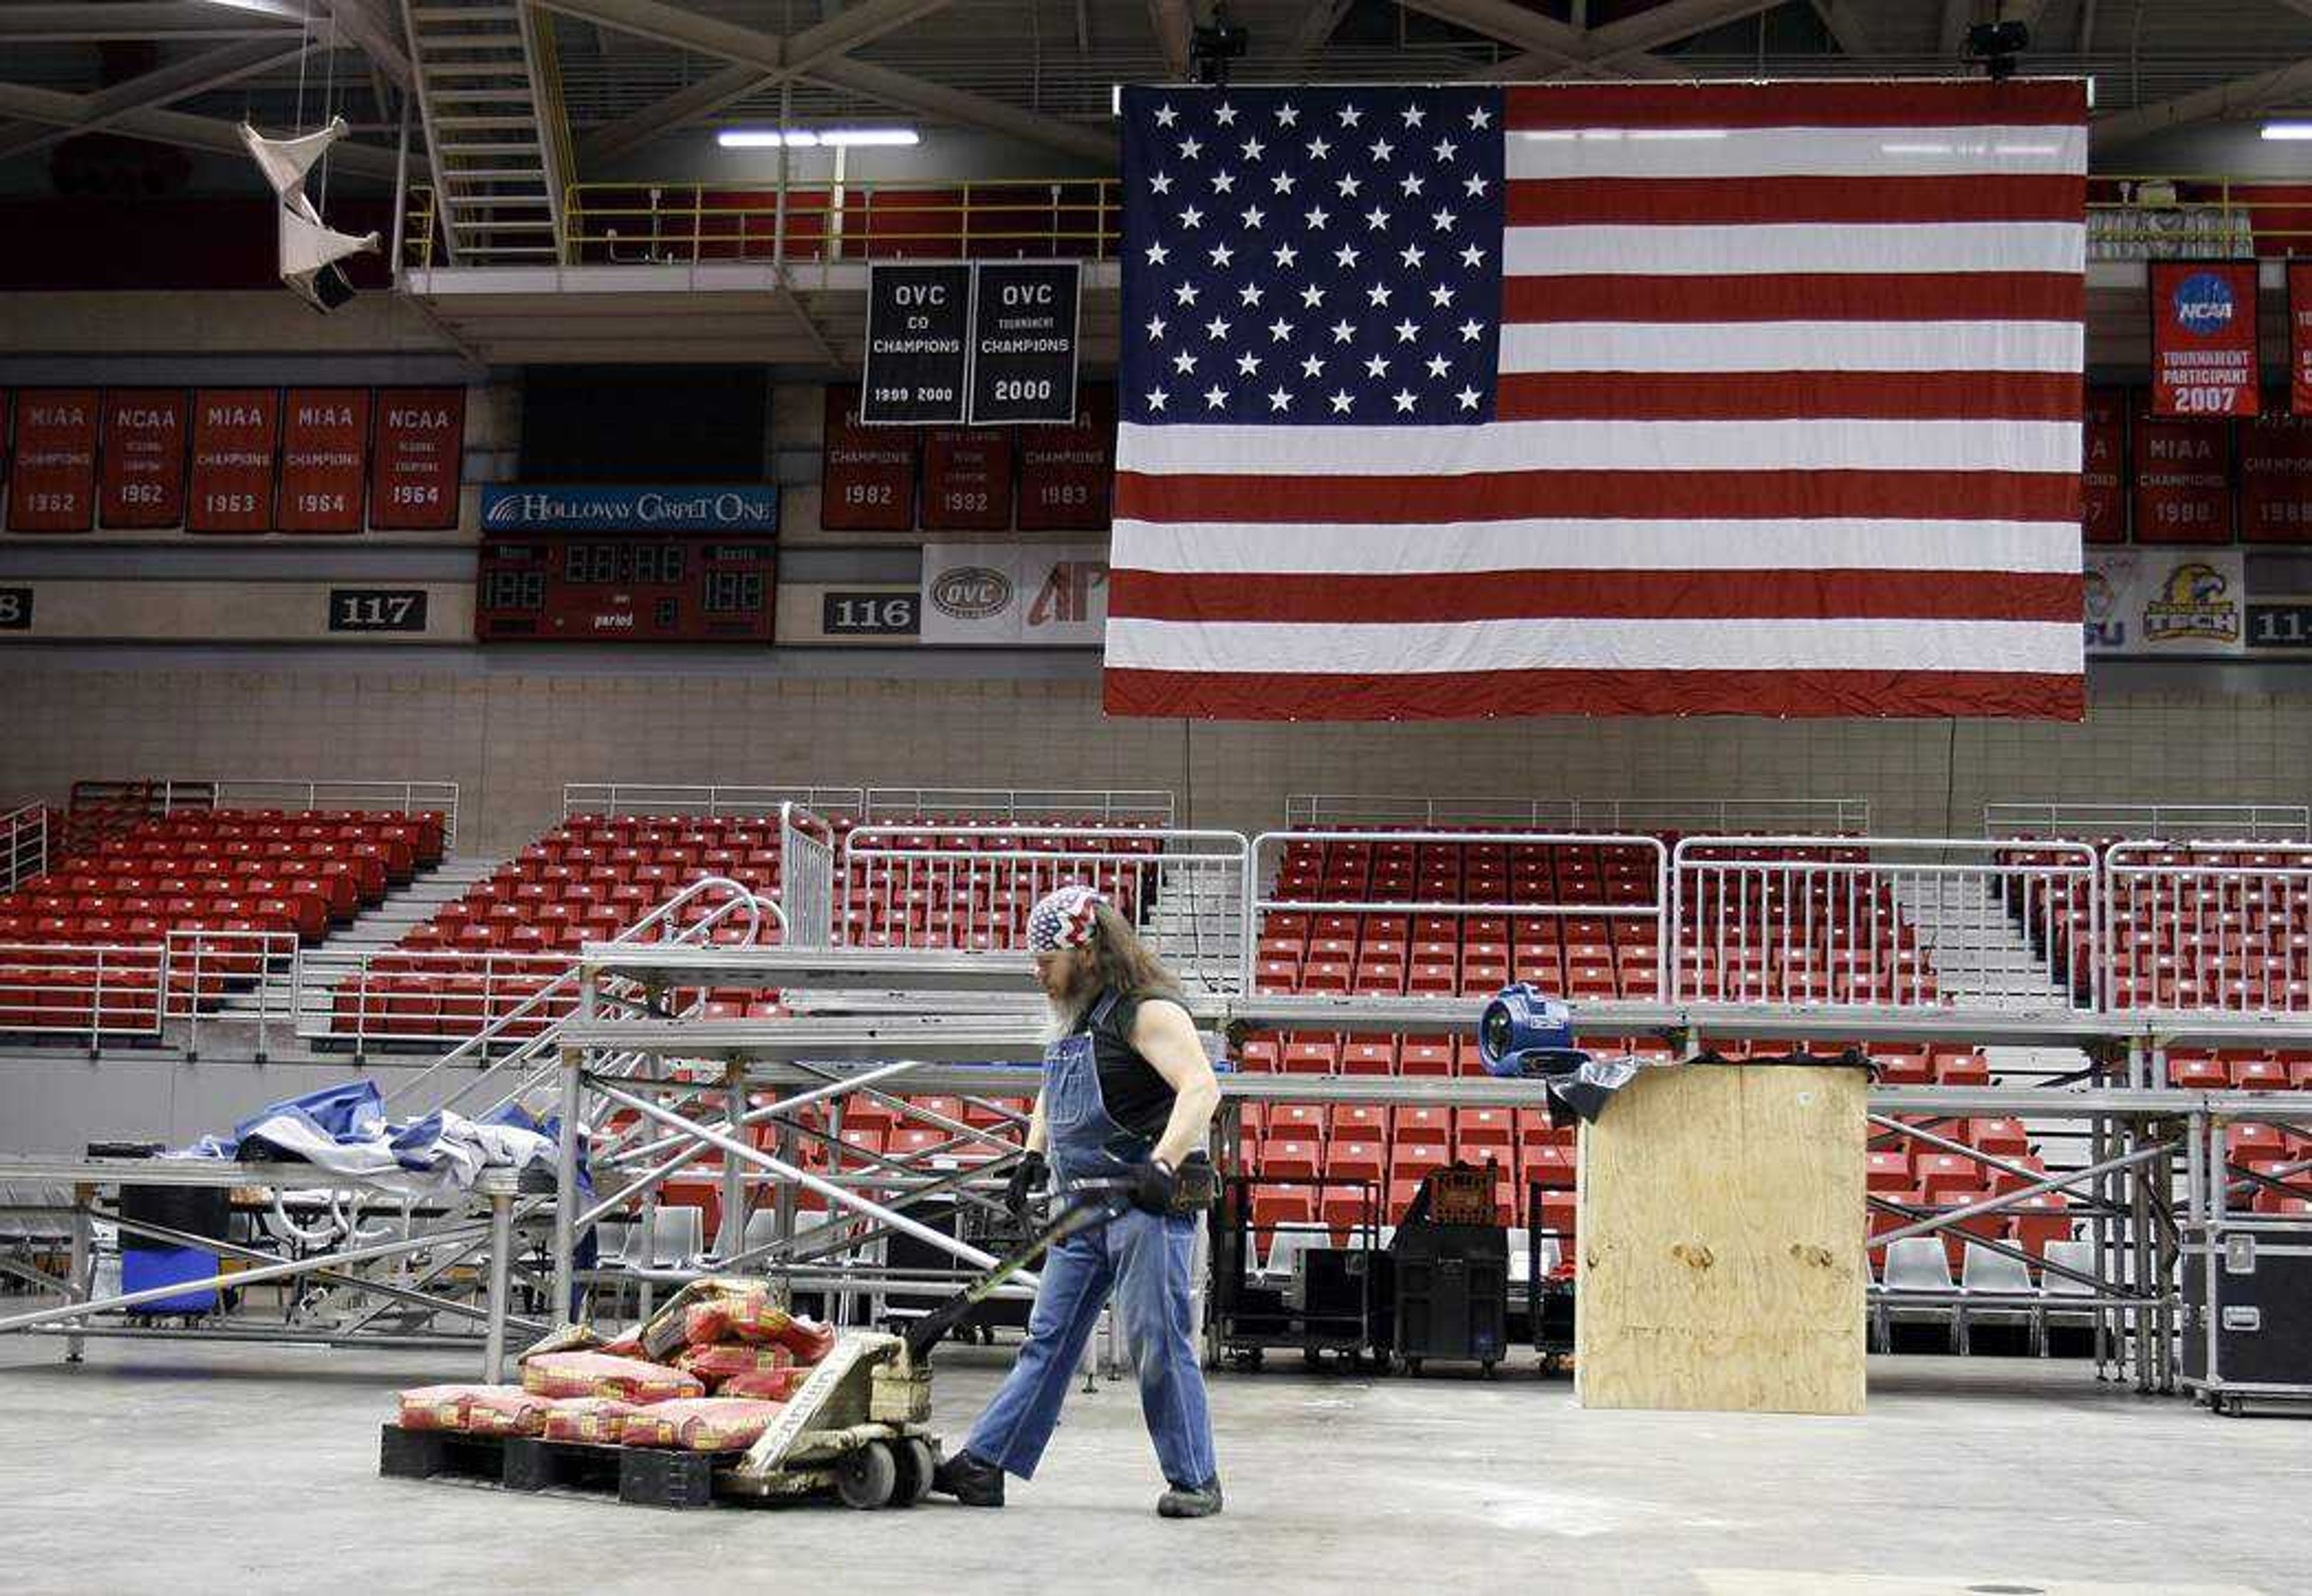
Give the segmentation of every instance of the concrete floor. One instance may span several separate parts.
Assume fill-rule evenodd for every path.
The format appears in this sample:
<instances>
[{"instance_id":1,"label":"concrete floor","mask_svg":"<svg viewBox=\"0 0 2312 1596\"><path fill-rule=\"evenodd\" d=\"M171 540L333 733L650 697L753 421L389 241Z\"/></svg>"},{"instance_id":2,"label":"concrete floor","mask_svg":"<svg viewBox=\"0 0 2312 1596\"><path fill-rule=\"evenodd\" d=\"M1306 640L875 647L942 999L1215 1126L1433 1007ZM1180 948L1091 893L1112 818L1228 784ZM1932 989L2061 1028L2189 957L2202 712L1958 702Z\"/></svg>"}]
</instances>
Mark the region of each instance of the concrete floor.
<instances>
[{"instance_id":1,"label":"concrete floor","mask_svg":"<svg viewBox=\"0 0 2312 1596\"><path fill-rule=\"evenodd\" d=\"M1163 1523L1151 1511L1160 1484L1128 1384L1074 1398L1038 1483L1013 1486L1011 1508L988 1513L942 1504L870 1517L831 1507L679 1513L378 1478L377 1431L396 1387L467 1376L460 1358L92 1342L85 1365L66 1368L55 1340L0 1339L0 1587L19 1596L129 1592L465 1591L496 1596L699 1590L1172 1592L1204 1590L1696 1592L1708 1596L1922 1596L1930 1592L2290 1593L2312 1587L2300 1515L2312 1493L2312 1424L2291 1418L2215 1419L2181 1399L2142 1399L2097 1383L2083 1364L1918 1358L1874 1360L1870 1414L1860 1419L1583 1412L1563 1381L1509 1371L1499 1381L1336 1378L1295 1372L1218 1377L1213 1396L1229 1513L1208 1523ZM937 1421L958 1437L1004 1366L997 1353L943 1352Z\"/></svg>"}]
</instances>

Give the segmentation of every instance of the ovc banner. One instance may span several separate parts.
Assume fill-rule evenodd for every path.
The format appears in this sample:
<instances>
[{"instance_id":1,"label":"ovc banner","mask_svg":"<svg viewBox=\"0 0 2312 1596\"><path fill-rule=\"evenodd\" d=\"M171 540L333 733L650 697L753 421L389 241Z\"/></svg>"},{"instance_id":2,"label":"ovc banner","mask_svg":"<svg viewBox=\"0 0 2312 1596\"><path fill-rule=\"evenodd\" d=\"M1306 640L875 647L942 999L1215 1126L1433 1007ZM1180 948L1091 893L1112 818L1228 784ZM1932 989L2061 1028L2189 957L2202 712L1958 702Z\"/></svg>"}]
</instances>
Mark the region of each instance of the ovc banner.
<instances>
[{"instance_id":1,"label":"ovc banner","mask_svg":"<svg viewBox=\"0 0 2312 1596\"><path fill-rule=\"evenodd\" d=\"M925 645L985 645L1022 647L1099 647L1103 645L1107 611L1108 550L1106 544L933 543L924 548L920 640Z\"/></svg>"}]
</instances>

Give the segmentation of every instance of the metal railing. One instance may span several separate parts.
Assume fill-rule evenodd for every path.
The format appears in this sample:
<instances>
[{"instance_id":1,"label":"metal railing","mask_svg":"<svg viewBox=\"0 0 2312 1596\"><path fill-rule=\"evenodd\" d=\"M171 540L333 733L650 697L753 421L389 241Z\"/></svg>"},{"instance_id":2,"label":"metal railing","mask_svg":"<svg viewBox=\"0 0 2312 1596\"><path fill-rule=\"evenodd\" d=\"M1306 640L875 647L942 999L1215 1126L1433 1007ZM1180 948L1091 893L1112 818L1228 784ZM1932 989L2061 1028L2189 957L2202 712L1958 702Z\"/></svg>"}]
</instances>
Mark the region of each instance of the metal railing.
<instances>
[{"instance_id":1,"label":"metal railing","mask_svg":"<svg viewBox=\"0 0 2312 1596\"><path fill-rule=\"evenodd\" d=\"M1992 841L1964 839L1738 836L1684 838L1672 855L1679 932L1673 995L1677 1000L1895 1009L2081 1012L2094 1008L2093 983L2082 990L2048 964L2061 928L2096 924L2097 858L2084 844L2042 844L2027 859Z\"/></svg>"},{"instance_id":2,"label":"metal railing","mask_svg":"<svg viewBox=\"0 0 2312 1596\"><path fill-rule=\"evenodd\" d=\"M784 914L786 942L792 945L826 948L835 944L840 896L836 881L837 836L832 823L801 804L783 804L779 817L781 872L778 899Z\"/></svg>"},{"instance_id":3,"label":"metal railing","mask_svg":"<svg viewBox=\"0 0 2312 1596\"><path fill-rule=\"evenodd\" d=\"M2303 184L2212 176L2100 176L2091 177L2086 215L2089 259L2232 259L2301 254L2312 248L2312 189Z\"/></svg>"},{"instance_id":4,"label":"metal railing","mask_svg":"<svg viewBox=\"0 0 2312 1596\"><path fill-rule=\"evenodd\" d=\"M456 782L232 778L210 780L162 779L150 783L156 814L216 810L354 810L415 815L431 812L442 815L444 848L455 841L460 789Z\"/></svg>"},{"instance_id":5,"label":"metal railing","mask_svg":"<svg viewBox=\"0 0 2312 1596\"><path fill-rule=\"evenodd\" d=\"M2147 1011L2299 1018L2312 1013L2312 847L2278 848L2258 843L2196 841L2185 845L2144 842L2114 844L2105 852L2106 938L2097 940L2109 1007L2114 1011Z\"/></svg>"},{"instance_id":6,"label":"metal railing","mask_svg":"<svg viewBox=\"0 0 2312 1596\"><path fill-rule=\"evenodd\" d=\"M680 265L740 261L833 263L890 259L1042 258L1110 259L1119 252L1122 211L1120 184L1114 179L964 180L886 180L819 183L657 182L573 184L565 189L567 264Z\"/></svg>"},{"instance_id":7,"label":"metal railing","mask_svg":"<svg viewBox=\"0 0 2312 1596\"><path fill-rule=\"evenodd\" d=\"M1087 824L1170 827L1176 811L1173 794L1159 789L1037 789L886 786L866 788L863 817L867 821L985 825Z\"/></svg>"},{"instance_id":8,"label":"metal railing","mask_svg":"<svg viewBox=\"0 0 2312 1596\"><path fill-rule=\"evenodd\" d=\"M1870 829L1870 803L1860 798L1719 799L1630 799L1454 798L1317 794L1287 795L1285 825L1297 829L1389 828L1478 828L1497 831L1518 829L1562 833L1616 832L1804 832L1815 836L1858 834Z\"/></svg>"},{"instance_id":9,"label":"metal railing","mask_svg":"<svg viewBox=\"0 0 2312 1596\"><path fill-rule=\"evenodd\" d=\"M235 998L248 1006L237 1017L256 1024L255 1055L264 1058L275 1027L287 1027L293 1013L300 948L295 932L187 928L171 931L159 942L136 943L0 943L0 1035L34 1035L82 1040L93 1051L111 1040L161 1039L164 1020L184 1020L187 1047L197 1049L199 1026Z\"/></svg>"},{"instance_id":10,"label":"metal railing","mask_svg":"<svg viewBox=\"0 0 2312 1596\"><path fill-rule=\"evenodd\" d=\"M565 784L563 789L563 816L565 820L581 816L698 816L718 818L775 818L789 805L799 805L820 816L857 816L863 812L864 794L857 787L804 785L659 784L608 782Z\"/></svg>"},{"instance_id":11,"label":"metal railing","mask_svg":"<svg viewBox=\"0 0 2312 1596\"><path fill-rule=\"evenodd\" d=\"M1243 991L1246 911L1250 879L1250 846L1240 833L1134 827L1107 829L1086 826L959 826L943 825L860 826L845 839L842 853L845 939L849 943L1024 955L1026 916L1037 899L1061 886L1080 883L1099 887L1182 980L1212 991Z\"/></svg>"},{"instance_id":12,"label":"metal railing","mask_svg":"<svg viewBox=\"0 0 2312 1596\"><path fill-rule=\"evenodd\" d=\"M1993 802L1984 806L1984 829L1985 837L2019 839L2061 837L2157 839L2221 839L2230 841L2312 841L2312 806L2283 804L2159 803L2107 803L2053 801L2045 802Z\"/></svg>"},{"instance_id":13,"label":"metal railing","mask_svg":"<svg viewBox=\"0 0 2312 1596\"><path fill-rule=\"evenodd\" d=\"M1253 840L1254 876L1261 890L1248 902L1246 957L1257 982L1283 982L1287 973L1261 955L1259 939L1273 912L1308 916L1307 958L1292 978L1305 991L1311 969L1322 969L1326 988L1345 994L1456 995L1522 978L1593 997L1651 999L1666 995L1674 925L1668 850L1660 837L1635 834L1367 830L1265 832ZM1454 880L1449 892L1423 852L1434 861L1449 849ZM1343 895L1333 887L1353 875L1366 883Z\"/></svg>"},{"instance_id":14,"label":"metal railing","mask_svg":"<svg viewBox=\"0 0 2312 1596\"><path fill-rule=\"evenodd\" d=\"M48 811L43 803L27 802L0 814L0 893L10 892L46 873L48 866L49 837Z\"/></svg>"}]
</instances>

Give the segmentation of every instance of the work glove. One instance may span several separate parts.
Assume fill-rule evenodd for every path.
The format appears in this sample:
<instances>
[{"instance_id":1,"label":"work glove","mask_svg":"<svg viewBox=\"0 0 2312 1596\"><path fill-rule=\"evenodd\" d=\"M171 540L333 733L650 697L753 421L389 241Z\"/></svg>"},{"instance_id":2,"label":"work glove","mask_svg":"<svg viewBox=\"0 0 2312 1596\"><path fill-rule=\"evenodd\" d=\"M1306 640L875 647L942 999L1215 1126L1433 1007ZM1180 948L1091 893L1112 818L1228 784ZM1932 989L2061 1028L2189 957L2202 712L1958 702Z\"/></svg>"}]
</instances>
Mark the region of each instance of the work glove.
<instances>
[{"instance_id":1,"label":"work glove","mask_svg":"<svg viewBox=\"0 0 2312 1596\"><path fill-rule=\"evenodd\" d=\"M1014 1165L1005 1188L1005 1207L1015 1220L1024 1216L1032 1195L1045 1187L1048 1179L1048 1165L1045 1154L1030 1150Z\"/></svg>"},{"instance_id":2,"label":"work glove","mask_svg":"<svg viewBox=\"0 0 2312 1596\"><path fill-rule=\"evenodd\" d=\"M1134 1167L1128 1197L1133 1206L1151 1215L1164 1215L1170 1213L1174 1192L1175 1173L1171 1166L1156 1159Z\"/></svg>"}]
</instances>

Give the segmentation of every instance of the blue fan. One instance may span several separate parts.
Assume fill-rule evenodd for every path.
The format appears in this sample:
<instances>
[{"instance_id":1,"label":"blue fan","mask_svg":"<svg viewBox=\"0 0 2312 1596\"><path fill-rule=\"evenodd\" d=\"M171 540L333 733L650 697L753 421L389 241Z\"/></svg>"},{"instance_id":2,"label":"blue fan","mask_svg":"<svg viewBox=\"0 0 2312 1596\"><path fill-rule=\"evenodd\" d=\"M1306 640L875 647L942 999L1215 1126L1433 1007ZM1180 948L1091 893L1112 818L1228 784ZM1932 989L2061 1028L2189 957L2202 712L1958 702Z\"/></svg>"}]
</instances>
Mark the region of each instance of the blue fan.
<instances>
[{"instance_id":1,"label":"blue fan","mask_svg":"<svg viewBox=\"0 0 2312 1596\"><path fill-rule=\"evenodd\" d=\"M1528 982L1508 985L1487 1004L1479 1022L1480 1057L1489 1074L1506 1077L1564 1074L1587 1063L1590 1055L1575 1046L1572 1010L1563 1000L1548 996Z\"/></svg>"}]
</instances>

